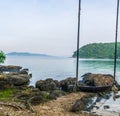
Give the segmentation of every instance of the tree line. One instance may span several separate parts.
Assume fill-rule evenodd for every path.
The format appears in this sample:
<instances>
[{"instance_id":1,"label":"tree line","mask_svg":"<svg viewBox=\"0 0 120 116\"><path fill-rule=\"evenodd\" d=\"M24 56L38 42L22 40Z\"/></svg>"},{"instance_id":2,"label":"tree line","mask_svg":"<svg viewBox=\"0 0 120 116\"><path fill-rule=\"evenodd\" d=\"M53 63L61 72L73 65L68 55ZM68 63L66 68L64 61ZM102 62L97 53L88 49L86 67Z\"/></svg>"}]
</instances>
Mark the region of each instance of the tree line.
<instances>
[{"instance_id":1,"label":"tree line","mask_svg":"<svg viewBox=\"0 0 120 116\"><path fill-rule=\"evenodd\" d=\"M114 53L115 43L114 42L112 43L94 43L85 45L79 49L79 57L82 58L106 58L113 59L114 57ZM120 42L118 42L117 45L117 58L120 58ZM73 57L75 58L77 55L77 51L75 51L72 56Z\"/></svg>"}]
</instances>

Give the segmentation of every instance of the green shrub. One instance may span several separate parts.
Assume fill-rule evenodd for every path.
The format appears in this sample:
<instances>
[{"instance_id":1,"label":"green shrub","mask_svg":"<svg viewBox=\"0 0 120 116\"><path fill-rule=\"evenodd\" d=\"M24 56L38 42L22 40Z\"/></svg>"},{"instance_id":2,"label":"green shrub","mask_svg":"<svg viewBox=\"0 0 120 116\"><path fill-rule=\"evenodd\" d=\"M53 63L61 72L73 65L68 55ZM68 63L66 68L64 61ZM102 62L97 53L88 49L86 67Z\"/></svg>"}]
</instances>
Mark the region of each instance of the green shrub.
<instances>
[{"instance_id":1,"label":"green shrub","mask_svg":"<svg viewBox=\"0 0 120 116\"><path fill-rule=\"evenodd\" d=\"M4 63L4 62L6 58L5 54L3 53L5 52L0 51L0 63Z\"/></svg>"}]
</instances>

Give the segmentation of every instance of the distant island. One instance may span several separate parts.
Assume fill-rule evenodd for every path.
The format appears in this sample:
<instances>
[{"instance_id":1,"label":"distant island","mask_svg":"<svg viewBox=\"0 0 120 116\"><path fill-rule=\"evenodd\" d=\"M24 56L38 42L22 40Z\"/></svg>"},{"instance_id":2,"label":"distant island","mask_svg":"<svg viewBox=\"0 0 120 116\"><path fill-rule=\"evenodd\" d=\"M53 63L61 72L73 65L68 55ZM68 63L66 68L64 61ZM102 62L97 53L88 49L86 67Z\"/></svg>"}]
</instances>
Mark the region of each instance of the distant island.
<instances>
[{"instance_id":1,"label":"distant island","mask_svg":"<svg viewBox=\"0 0 120 116\"><path fill-rule=\"evenodd\" d=\"M113 43L96 43L88 44L84 46L79 49L79 57L82 58L101 58L106 59L104 58L108 59L106 58L113 59L114 57L114 45L115 47L114 43L115 45L114 41ZM118 42L117 47L117 58L120 58L120 42ZM77 56L77 52L75 51L72 56L74 58Z\"/></svg>"},{"instance_id":2,"label":"distant island","mask_svg":"<svg viewBox=\"0 0 120 116\"><path fill-rule=\"evenodd\" d=\"M11 53L7 53L6 55L11 56L35 56L48 57L54 57L54 56L43 54L32 53L26 52L9 52Z\"/></svg>"}]
</instances>

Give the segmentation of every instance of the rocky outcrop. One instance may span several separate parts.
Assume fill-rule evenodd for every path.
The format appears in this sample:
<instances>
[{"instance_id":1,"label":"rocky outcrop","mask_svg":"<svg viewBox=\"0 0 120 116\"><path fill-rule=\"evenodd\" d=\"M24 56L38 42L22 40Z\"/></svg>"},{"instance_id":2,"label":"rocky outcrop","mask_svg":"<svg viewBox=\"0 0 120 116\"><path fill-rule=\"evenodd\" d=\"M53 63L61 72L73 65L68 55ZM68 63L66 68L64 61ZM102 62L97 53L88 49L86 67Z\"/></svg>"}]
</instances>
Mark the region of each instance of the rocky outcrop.
<instances>
[{"instance_id":1,"label":"rocky outcrop","mask_svg":"<svg viewBox=\"0 0 120 116\"><path fill-rule=\"evenodd\" d=\"M1 71L0 76L0 89L5 88L7 88L15 86L21 86L28 85L31 77L31 74L28 73L28 69L22 69L22 67L18 66L0 66L0 73Z\"/></svg>"},{"instance_id":2,"label":"rocky outcrop","mask_svg":"<svg viewBox=\"0 0 120 116\"><path fill-rule=\"evenodd\" d=\"M81 110L86 110L87 107L90 99L93 95L91 96L89 93L87 96L87 94L81 98L77 100L76 101L71 107L71 111L74 112L83 111Z\"/></svg>"},{"instance_id":3,"label":"rocky outcrop","mask_svg":"<svg viewBox=\"0 0 120 116\"><path fill-rule=\"evenodd\" d=\"M8 79L7 80L11 83L16 86L24 85L29 83L30 76L27 74L9 74L7 75Z\"/></svg>"},{"instance_id":4,"label":"rocky outcrop","mask_svg":"<svg viewBox=\"0 0 120 116\"><path fill-rule=\"evenodd\" d=\"M83 84L91 86L103 86L112 85L114 83L114 79L112 75L106 74L96 74L89 73L85 74L81 77L83 77L83 82L82 80Z\"/></svg>"},{"instance_id":5,"label":"rocky outcrop","mask_svg":"<svg viewBox=\"0 0 120 116\"><path fill-rule=\"evenodd\" d=\"M20 70L21 69L23 68L20 66L8 65L9 66L1 65L0 66L0 73L7 72L19 72Z\"/></svg>"},{"instance_id":6,"label":"rocky outcrop","mask_svg":"<svg viewBox=\"0 0 120 116\"><path fill-rule=\"evenodd\" d=\"M55 90L59 88L59 82L56 80L51 79L53 78L49 78L45 80L40 80L36 82L36 88L38 88L42 91L48 91Z\"/></svg>"},{"instance_id":7,"label":"rocky outcrop","mask_svg":"<svg viewBox=\"0 0 120 116\"><path fill-rule=\"evenodd\" d=\"M29 83L30 77L31 79L30 75L24 74L10 73L8 74L0 74L0 88L3 87L1 88L6 87L15 86L19 86L28 85Z\"/></svg>"},{"instance_id":8,"label":"rocky outcrop","mask_svg":"<svg viewBox=\"0 0 120 116\"><path fill-rule=\"evenodd\" d=\"M81 98L83 99L78 99L72 107L71 110L72 112L81 111L85 109L86 105L86 104L88 101L88 99L86 98Z\"/></svg>"}]
</instances>

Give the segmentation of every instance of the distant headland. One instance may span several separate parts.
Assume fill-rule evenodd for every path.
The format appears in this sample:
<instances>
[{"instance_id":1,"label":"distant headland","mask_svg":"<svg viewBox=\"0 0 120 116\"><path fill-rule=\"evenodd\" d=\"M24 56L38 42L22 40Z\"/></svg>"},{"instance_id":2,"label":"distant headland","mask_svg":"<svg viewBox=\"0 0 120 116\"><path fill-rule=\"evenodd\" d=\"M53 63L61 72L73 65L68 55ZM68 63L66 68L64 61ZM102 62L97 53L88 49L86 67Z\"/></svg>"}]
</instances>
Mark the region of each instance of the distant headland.
<instances>
[{"instance_id":1,"label":"distant headland","mask_svg":"<svg viewBox=\"0 0 120 116\"><path fill-rule=\"evenodd\" d=\"M113 59L114 57L114 53L115 43L113 42L111 43L93 43L85 45L79 49L79 57L82 58L96 58L109 59ZM120 42L118 42L117 47L117 57L119 60L120 56ZM72 56L74 59L77 55L77 52L75 51Z\"/></svg>"},{"instance_id":2,"label":"distant headland","mask_svg":"<svg viewBox=\"0 0 120 116\"><path fill-rule=\"evenodd\" d=\"M5 54L8 56L35 56L48 57L56 57L54 56L53 56L45 54L34 53L26 52L12 52Z\"/></svg>"}]
</instances>

